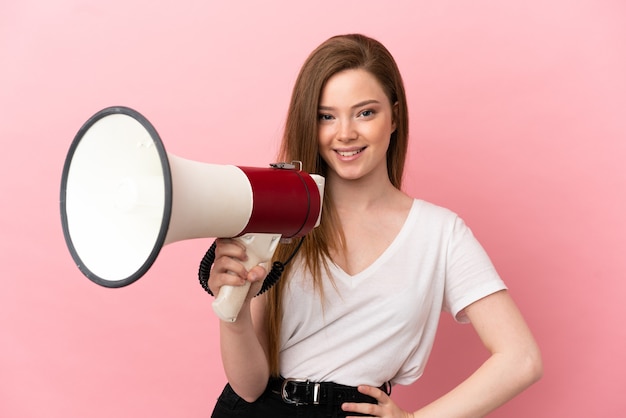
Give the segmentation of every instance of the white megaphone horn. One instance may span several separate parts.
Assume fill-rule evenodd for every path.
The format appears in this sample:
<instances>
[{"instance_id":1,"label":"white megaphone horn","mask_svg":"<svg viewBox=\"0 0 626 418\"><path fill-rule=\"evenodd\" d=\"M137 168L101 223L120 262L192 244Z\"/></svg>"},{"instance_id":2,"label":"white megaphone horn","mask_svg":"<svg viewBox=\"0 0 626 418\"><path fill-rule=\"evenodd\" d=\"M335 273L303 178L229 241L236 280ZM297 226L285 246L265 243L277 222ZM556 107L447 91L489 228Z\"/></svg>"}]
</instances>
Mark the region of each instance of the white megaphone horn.
<instances>
[{"instance_id":1,"label":"white megaphone horn","mask_svg":"<svg viewBox=\"0 0 626 418\"><path fill-rule=\"evenodd\" d=\"M319 224L324 188L324 177L306 173L290 164L273 164L267 168L243 167L202 163L167 154L158 133L148 120L135 110L125 107L109 107L98 112L81 127L72 143L63 168L60 202L63 233L70 252L80 271L93 282L106 287L121 287L134 282L149 270L164 245L181 240L210 237L231 237L241 241L247 247L248 260L244 264L248 270L258 264L270 261L280 240L303 236ZM213 308L222 321L235 321L249 288L249 284L242 286L223 286L213 304Z\"/></svg>"}]
</instances>

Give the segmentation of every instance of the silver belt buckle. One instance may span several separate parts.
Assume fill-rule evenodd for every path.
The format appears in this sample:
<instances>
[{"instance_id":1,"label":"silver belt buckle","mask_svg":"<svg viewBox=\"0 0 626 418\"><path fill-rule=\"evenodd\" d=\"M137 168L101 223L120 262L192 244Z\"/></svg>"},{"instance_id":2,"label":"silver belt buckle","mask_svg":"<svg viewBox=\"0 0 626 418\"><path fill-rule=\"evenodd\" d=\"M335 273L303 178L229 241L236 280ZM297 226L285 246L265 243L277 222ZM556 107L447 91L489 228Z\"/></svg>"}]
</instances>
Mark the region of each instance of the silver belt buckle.
<instances>
[{"instance_id":1,"label":"silver belt buckle","mask_svg":"<svg viewBox=\"0 0 626 418\"><path fill-rule=\"evenodd\" d=\"M288 404L299 405L308 405L308 402L300 402L296 400L291 399L287 391L287 386L291 383L310 383L308 379L285 378L282 384L281 392L281 396L283 401ZM319 405L320 387L320 383L313 383L313 405Z\"/></svg>"}]
</instances>

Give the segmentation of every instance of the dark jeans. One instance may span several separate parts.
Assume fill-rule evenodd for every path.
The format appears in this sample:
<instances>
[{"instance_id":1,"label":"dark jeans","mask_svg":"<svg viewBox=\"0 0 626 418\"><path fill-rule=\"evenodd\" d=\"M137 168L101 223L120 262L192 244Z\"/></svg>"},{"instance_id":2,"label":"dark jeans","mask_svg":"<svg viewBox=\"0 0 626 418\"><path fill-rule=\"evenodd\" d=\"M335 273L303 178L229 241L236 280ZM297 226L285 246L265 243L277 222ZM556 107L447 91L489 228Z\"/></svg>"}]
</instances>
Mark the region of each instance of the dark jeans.
<instances>
[{"instance_id":1,"label":"dark jeans","mask_svg":"<svg viewBox=\"0 0 626 418\"><path fill-rule=\"evenodd\" d=\"M348 414L341 410L340 406L322 405L301 405L297 406L283 402L279 393L273 392L269 387L255 402L251 403L246 402L235 393L228 383L219 397L211 418L226 418L241 417L250 418L345 418ZM350 413L351 416L363 416L360 414Z\"/></svg>"}]
</instances>

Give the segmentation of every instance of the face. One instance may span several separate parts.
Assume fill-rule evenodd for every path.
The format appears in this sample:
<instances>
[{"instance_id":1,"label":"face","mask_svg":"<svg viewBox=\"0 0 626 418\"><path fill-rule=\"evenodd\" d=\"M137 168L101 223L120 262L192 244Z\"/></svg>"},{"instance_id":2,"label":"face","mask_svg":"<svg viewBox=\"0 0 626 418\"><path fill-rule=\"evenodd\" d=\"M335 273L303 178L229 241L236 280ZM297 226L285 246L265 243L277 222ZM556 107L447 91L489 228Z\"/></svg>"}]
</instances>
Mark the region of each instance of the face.
<instances>
[{"instance_id":1,"label":"face","mask_svg":"<svg viewBox=\"0 0 626 418\"><path fill-rule=\"evenodd\" d=\"M359 69L341 71L334 75L327 81L320 98L318 136L320 154L330 169L327 176L348 180L360 180L388 178L386 156L391 134L395 131L394 108L376 78L367 71Z\"/></svg>"}]
</instances>

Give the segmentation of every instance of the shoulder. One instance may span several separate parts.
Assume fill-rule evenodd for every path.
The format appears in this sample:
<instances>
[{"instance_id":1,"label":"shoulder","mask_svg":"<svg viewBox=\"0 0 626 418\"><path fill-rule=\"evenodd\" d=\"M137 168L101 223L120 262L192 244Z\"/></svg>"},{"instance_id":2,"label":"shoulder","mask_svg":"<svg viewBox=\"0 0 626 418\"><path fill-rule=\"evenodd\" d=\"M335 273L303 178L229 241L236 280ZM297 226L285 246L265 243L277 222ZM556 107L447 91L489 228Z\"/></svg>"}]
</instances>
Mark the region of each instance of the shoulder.
<instances>
[{"instance_id":1,"label":"shoulder","mask_svg":"<svg viewBox=\"0 0 626 418\"><path fill-rule=\"evenodd\" d=\"M455 212L447 208L430 202L422 199L414 198L413 201L413 208L417 207L418 209L438 216L445 217L456 217L457 215Z\"/></svg>"},{"instance_id":2,"label":"shoulder","mask_svg":"<svg viewBox=\"0 0 626 418\"><path fill-rule=\"evenodd\" d=\"M453 228L455 223L462 221L456 212L449 209L421 199L415 199L414 198L410 216L420 223L433 225L439 227L446 227Z\"/></svg>"},{"instance_id":3,"label":"shoulder","mask_svg":"<svg viewBox=\"0 0 626 418\"><path fill-rule=\"evenodd\" d=\"M438 240L442 245L456 247L463 247L467 245L473 246L476 240L472 230L456 212L450 209L419 199L415 199L413 205L411 212L407 221L408 227L414 234L421 236L429 240Z\"/></svg>"}]
</instances>

